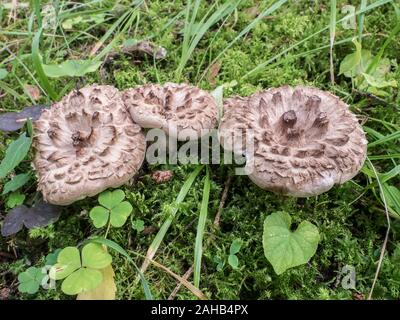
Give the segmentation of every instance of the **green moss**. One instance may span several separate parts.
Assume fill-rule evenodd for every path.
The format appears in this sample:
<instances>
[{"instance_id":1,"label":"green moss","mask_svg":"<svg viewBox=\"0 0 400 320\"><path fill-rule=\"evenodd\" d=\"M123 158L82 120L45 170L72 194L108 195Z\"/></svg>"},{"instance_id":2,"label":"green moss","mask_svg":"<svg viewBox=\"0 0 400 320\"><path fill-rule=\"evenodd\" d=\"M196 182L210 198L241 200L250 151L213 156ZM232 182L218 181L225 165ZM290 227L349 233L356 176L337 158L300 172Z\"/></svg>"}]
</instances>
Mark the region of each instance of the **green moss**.
<instances>
[{"instance_id":1,"label":"green moss","mask_svg":"<svg viewBox=\"0 0 400 320\"><path fill-rule=\"evenodd\" d=\"M306 199L285 198L259 189L247 177L235 176L229 191L219 230L212 226L212 222L217 211L226 179L232 168L224 166L213 166L209 210L205 236L206 247L201 268L200 290L213 299L351 299L355 292L368 295L374 277L386 226L381 204L369 189L357 202L353 202L367 184L366 178L361 173L354 180L357 184L349 182L318 197ZM225 96L248 95L260 90L285 84L306 84L329 90L345 99L357 113L400 126L400 118L396 109L353 94L351 80L338 75L340 61L355 49L350 42L335 46L334 61L336 84L332 87L329 76L329 48L308 52L329 44L329 31L321 32L305 41L301 41L329 25L329 0L305 6L300 2L286 5L270 18L265 18L253 29L226 50L219 60L220 70L211 81L205 70L213 61L255 17L268 4L263 2L243 1L236 12L223 23L219 22L207 32L190 58L183 72L182 81L197 84L206 89L214 89L217 85L230 84L225 90ZM52 85L59 94L93 82L112 84L121 90L145 83L175 81L175 74L182 52L184 15L172 21L184 8L183 1L149 1L140 10L140 16L120 39L149 39L167 49L168 55L165 60L119 58L99 72L91 73L80 79L68 78L50 79ZM108 237L129 251L139 266L156 233L168 215L184 181L193 169L190 165L145 165L140 176L134 184L124 188L134 209L131 219L142 219L146 228L141 234L132 229L130 219L122 229L111 229ZM94 198L80 201L65 209L59 221L50 227L18 233L13 246L18 254L18 260L0 263L0 289L2 282L10 285L19 273L31 265L43 266L45 254L59 248L79 244L89 236L103 232L93 227L87 214L98 199ZM261 240L263 222L266 216L279 209L290 213L296 225L305 219L318 226L321 238L317 253L308 264L291 269L278 277L264 256ZM202 174L194 183L154 259L182 276L193 263L194 245L204 178ZM79 34L79 29L66 32L65 38L71 41L67 48L64 37L45 36L40 47L47 63L55 63L67 59L88 58L88 53L118 17L115 1L108 1L103 5L110 8L110 20L88 31L93 37ZM0 99L0 109L5 110L19 110L32 103L18 82L36 85L37 75L30 61L30 37L4 35L0 32L0 42L9 43L18 39L22 43L18 49L12 48L32 74L33 78L17 60L6 65L13 70L3 82L21 96L14 97L8 94ZM400 221L393 221L388 248L374 295L375 299L400 299L399 249ZM390 4L367 13L365 20L365 29L368 34L363 40L363 46L376 55L396 23L396 16ZM112 251L119 299L142 299L144 294L140 285L135 282L137 274L127 260ZM155 298L167 298L176 286L176 281L162 270L151 266L145 274ZM232 240L240 238L245 242L238 254L239 268L235 271L227 263L219 271L215 259L226 260ZM397 64L400 43L397 37L386 49L384 55L393 61L392 77L400 82L400 70ZM341 284L342 268L347 265L354 266L357 278L356 290L344 289ZM22 11L15 23L8 26L5 18L0 20L1 30L12 31L26 30L30 12ZM158 169L170 169L175 173L172 181L158 185L151 178L151 172ZM395 141L369 150L370 155L400 152ZM59 290L41 290L33 299L67 299ZM379 172L387 172L399 163L395 160L373 161ZM357 31L345 29L337 25L337 41L353 37ZM370 119L366 125L385 135L390 133L390 128ZM14 135L0 134L0 157ZM246 73L269 59L270 63L257 74L243 78ZM386 102L393 104L400 103L399 92L395 88ZM183 287L176 297L180 299L194 299L193 294ZM9 239L0 238L0 247L4 252L10 249ZM30 161L25 161L15 171L19 173L28 170ZM28 186L23 189L29 199L33 197L35 189ZM208 7L204 1L199 9L199 18L207 12ZM50 103L50 99L43 93L37 103ZM14 297L26 299L33 296L19 295L13 286ZM0 62L8 58L7 52L0 51ZM394 186L400 182L397 176L392 181Z\"/></svg>"}]
</instances>

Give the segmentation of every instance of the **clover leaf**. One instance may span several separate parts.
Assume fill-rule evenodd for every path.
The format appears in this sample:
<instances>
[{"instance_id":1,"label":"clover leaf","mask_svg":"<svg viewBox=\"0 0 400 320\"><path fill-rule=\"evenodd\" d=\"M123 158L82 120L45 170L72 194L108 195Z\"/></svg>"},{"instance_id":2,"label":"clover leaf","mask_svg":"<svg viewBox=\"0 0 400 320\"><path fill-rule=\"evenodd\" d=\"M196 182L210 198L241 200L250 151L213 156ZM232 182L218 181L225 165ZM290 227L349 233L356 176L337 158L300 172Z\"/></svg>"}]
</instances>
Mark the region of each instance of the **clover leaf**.
<instances>
[{"instance_id":1,"label":"clover leaf","mask_svg":"<svg viewBox=\"0 0 400 320\"><path fill-rule=\"evenodd\" d=\"M52 269L50 275L53 279L60 280L64 279L61 288L63 292L69 295L74 295L94 289L102 282L102 273L100 270L110 265L112 261L112 257L105 251L101 245L93 243L86 244L80 253L76 247L65 247L58 255L57 262Z\"/></svg>"},{"instance_id":2,"label":"clover leaf","mask_svg":"<svg viewBox=\"0 0 400 320\"><path fill-rule=\"evenodd\" d=\"M46 255L45 259L46 263L46 265L50 265L51 266L57 263L58 256L61 251L61 249L56 249L55 251L50 253Z\"/></svg>"},{"instance_id":3,"label":"clover leaf","mask_svg":"<svg viewBox=\"0 0 400 320\"><path fill-rule=\"evenodd\" d=\"M275 271L278 275L290 268L307 263L315 253L320 239L319 233L317 227L308 221L303 221L294 232L290 230L291 224L291 218L289 214L285 212L274 212L265 219L264 224L263 242L264 252L267 259L272 265Z\"/></svg>"},{"instance_id":4,"label":"clover leaf","mask_svg":"<svg viewBox=\"0 0 400 320\"><path fill-rule=\"evenodd\" d=\"M237 255L236 255L239 251L243 243L241 239L235 239L232 243L230 247L230 252L228 258L228 262L230 266L234 269L237 269L239 265L239 261Z\"/></svg>"},{"instance_id":5,"label":"clover leaf","mask_svg":"<svg viewBox=\"0 0 400 320\"><path fill-rule=\"evenodd\" d=\"M18 277L19 284L18 289L20 292L25 293L33 294L37 292L39 290L39 286L40 286L45 275L40 268L35 267L31 267L26 270L26 271L19 274Z\"/></svg>"},{"instance_id":6,"label":"clover leaf","mask_svg":"<svg viewBox=\"0 0 400 320\"><path fill-rule=\"evenodd\" d=\"M125 197L125 194L122 190L118 189L113 191L106 191L100 194L98 200L102 206L97 206L93 208L90 212L90 217L93 221L94 226L98 228L104 227L110 220L110 224L114 227L120 227L124 225L126 221L133 209L130 203L126 201L123 201Z\"/></svg>"},{"instance_id":7,"label":"clover leaf","mask_svg":"<svg viewBox=\"0 0 400 320\"><path fill-rule=\"evenodd\" d=\"M142 232L145 228L144 225L144 221L140 219L135 219L137 220L132 221L132 228L138 232L138 233Z\"/></svg>"}]
</instances>

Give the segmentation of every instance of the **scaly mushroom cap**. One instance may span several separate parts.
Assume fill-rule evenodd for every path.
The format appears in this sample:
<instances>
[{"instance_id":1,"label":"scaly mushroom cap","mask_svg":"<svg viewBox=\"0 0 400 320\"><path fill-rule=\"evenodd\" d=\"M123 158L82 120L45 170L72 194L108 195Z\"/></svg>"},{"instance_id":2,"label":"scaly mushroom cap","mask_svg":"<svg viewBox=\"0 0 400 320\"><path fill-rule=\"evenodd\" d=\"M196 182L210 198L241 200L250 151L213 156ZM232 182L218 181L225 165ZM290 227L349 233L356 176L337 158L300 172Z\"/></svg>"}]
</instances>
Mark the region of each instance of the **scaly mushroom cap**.
<instances>
[{"instance_id":1,"label":"scaly mushroom cap","mask_svg":"<svg viewBox=\"0 0 400 320\"><path fill-rule=\"evenodd\" d=\"M34 123L35 135L33 144L36 150L33 165L37 172L38 180L38 188L47 202L60 205L67 205L77 200L94 195L110 187L117 187L127 182L139 169L144 159L146 145L144 135L140 126L134 123L125 108L118 90L112 86L98 85L92 85L70 93L59 102L54 104L50 109L44 110L39 119Z\"/></svg>"},{"instance_id":2,"label":"scaly mushroom cap","mask_svg":"<svg viewBox=\"0 0 400 320\"><path fill-rule=\"evenodd\" d=\"M361 168L366 157L367 142L365 135L354 114L350 112L347 105L337 97L327 92L314 88L299 86L295 88L285 86L257 93L247 98L235 97L224 100L225 113L220 124L219 133L220 142L225 149L230 150L237 154L244 154L247 160L246 169L250 179L259 186L264 189L291 196L306 197L320 194L328 190L335 184L341 184L355 176ZM251 141L247 135L254 133L254 152L246 151L246 141ZM242 137L242 145L235 145L234 141L239 141L237 137Z\"/></svg>"},{"instance_id":3,"label":"scaly mushroom cap","mask_svg":"<svg viewBox=\"0 0 400 320\"><path fill-rule=\"evenodd\" d=\"M134 121L144 128L159 128L163 130L171 136L176 137L180 140L197 139L206 133L202 129L212 129L216 127L217 123L217 106L213 97L207 92L196 87L183 84L166 83L164 86L160 85L150 84L126 90L123 94L123 100L131 115Z\"/></svg>"}]
</instances>

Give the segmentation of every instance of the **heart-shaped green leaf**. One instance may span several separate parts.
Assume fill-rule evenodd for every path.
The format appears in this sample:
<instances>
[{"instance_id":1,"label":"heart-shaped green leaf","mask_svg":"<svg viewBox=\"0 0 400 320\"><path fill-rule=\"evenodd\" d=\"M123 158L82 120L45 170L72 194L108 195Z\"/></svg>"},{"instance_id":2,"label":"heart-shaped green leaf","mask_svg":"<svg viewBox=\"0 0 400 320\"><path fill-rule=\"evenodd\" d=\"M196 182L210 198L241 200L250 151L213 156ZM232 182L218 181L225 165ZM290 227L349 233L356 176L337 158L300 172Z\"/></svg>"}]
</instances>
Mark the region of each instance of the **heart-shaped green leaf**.
<instances>
[{"instance_id":1,"label":"heart-shaped green leaf","mask_svg":"<svg viewBox=\"0 0 400 320\"><path fill-rule=\"evenodd\" d=\"M267 259L272 265L275 271L278 275L290 268L307 263L316 251L320 237L316 226L307 221L303 221L293 233L290 229L291 223L291 218L289 214L285 212L274 212L265 219L264 224L263 242L264 252Z\"/></svg>"},{"instance_id":2,"label":"heart-shaped green leaf","mask_svg":"<svg viewBox=\"0 0 400 320\"><path fill-rule=\"evenodd\" d=\"M107 253L103 247L99 244L94 243L90 243L86 245L85 245L82 250L82 266L97 269L101 269L106 267L111 264L112 260L112 259L111 255Z\"/></svg>"},{"instance_id":3,"label":"heart-shaped green leaf","mask_svg":"<svg viewBox=\"0 0 400 320\"><path fill-rule=\"evenodd\" d=\"M92 209L89 215L92 220L95 227L98 228L104 227L107 223L109 218L110 212L109 210L101 206L97 206L93 208Z\"/></svg>"},{"instance_id":4,"label":"heart-shaped green leaf","mask_svg":"<svg viewBox=\"0 0 400 320\"><path fill-rule=\"evenodd\" d=\"M79 250L75 247L65 247L58 255L57 262L52 269L54 272L50 272L50 276L54 279L59 280L65 278L75 271L81 267L81 260Z\"/></svg>"},{"instance_id":5,"label":"heart-shaped green leaf","mask_svg":"<svg viewBox=\"0 0 400 320\"><path fill-rule=\"evenodd\" d=\"M126 221L133 209L130 203L126 201L123 201L112 209L111 211L110 220L111 225L115 227L120 227L124 225Z\"/></svg>"},{"instance_id":6,"label":"heart-shaped green leaf","mask_svg":"<svg viewBox=\"0 0 400 320\"><path fill-rule=\"evenodd\" d=\"M122 190L118 189L117 190L111 191L107 191L103 192L100 194L98 199L99 203L105 207L110 210L122 202L125 197L125 193Z\"/></svg>"},{"instance_id":7,"label":"heart-shaped green leaf","mask_svg":"<svg viewBox=\"0 0 400 320\"><path fill-rule=\"evenodd\" d=\"M97 287L102 281L102 275L101 271L93 269L84 268L80 268L80 269L74 272L65 279L62 283L61 288L63 292L69 295L74 295L83 292L91 290Z\"/></svg>"}]
</instances>

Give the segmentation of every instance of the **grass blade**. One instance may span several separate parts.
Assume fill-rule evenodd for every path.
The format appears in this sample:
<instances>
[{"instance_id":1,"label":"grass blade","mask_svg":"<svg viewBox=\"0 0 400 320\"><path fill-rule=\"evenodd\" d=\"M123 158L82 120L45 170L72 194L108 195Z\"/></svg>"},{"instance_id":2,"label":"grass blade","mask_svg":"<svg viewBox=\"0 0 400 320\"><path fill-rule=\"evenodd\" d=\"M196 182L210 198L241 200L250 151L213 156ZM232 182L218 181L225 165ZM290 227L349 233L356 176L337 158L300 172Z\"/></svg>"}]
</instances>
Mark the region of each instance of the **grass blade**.
<instances>
[{"instance_id":1,"label":"grass blade","mask_svg":"<svg viewBox=\"0 0 400 320\"><path fill-rule=\"evenodd\" d=\"M368 144L369 149L371 147L373 147L379 145L384 144L393 140L397 140L400 139L400 131L398 131L391 134L385 136L375 141Z\"/></svg>"},{"instance_id":2,"label":"grass blade","mask_svg":"<svg viewBox=\"0 0 400 320\"><path fill-rule=\"evenodd\" d=\"M259 16L255 19L242 30L216 57L212 61L203 73L199 81L197 82L200 82L204 77L208 71L210 67L211 66L230 48L241 38L253 29L262 19L271 14L278 9L285 3L288 1L286 0L279 0L258 15ZM238 4L237 2L236 7Z\"/></svg>"},{"instance_id":3,"label":"grass blade","mask_svg":"<svg viewBox=\"0 0 400 320\"><path fill-rule=\"evenodd\" d=\"M203 195L200 212L195 244L194 267L194 285L199 289L201 266L201 262L203 251L203 247L202 245L205 227L208 210L209 197L210 193L210 185L209 170L207 166L206 171L206 175L204 184Z\"/></svg>"},{"instance_id":4,"label":"grass blade","mask_svg":"<svg viewBox=\"0 0 400 320\"><path fill-rule=\"evenodd\" d=\"M246 77L254 76L258 73L262 71L268 65L272 62L276 60L288 52L298 47L302 44L306 42L316 36L330 29L329 25L308 36L294 44L285 49L273 57L262 63L261 63L251 70L245 74L242 79L248 78ZM362 9L358 10L355 14L357 16L360 14L373 10L379 7L389 3L393 2L393 0L378 0ZM344 17L336 21L336 24L343 22L343 21L348 18Z\"/></svg>"},{"instance_id":5,"label":"grass blade","mask_svg":"<svg viewBox=\"0 0 400 320\"><path fill-rule=\"evenodd\" d=\"M333 49L335 40L336 24L336 9L337 5L336 0L331 0L330 19L330 50L329 48L330 56L330 72L331 84L334 85L335 81L334 75L333 54Z\"/></svg>"},{"instance_id":6,"label":"grass blade","mask_svg":"<svg viewBox=\"0 0 400 320\"><path fill-rule=\"evenodd\" d=\"M146 271L151 261L155 255L169 228L177 213L179 204L182 203L186 196L194 181L204 166L201 165L196 168L189 176L183 185L175 201L173 210L170 213L167 218L164 222L157 234L150 246L147 252L145 260L142 265L140 269L143 274Z\"/></svg>"},{"instance_id":7,"label":"grass blade","mask_svg":"<svg viewBox=\"0 0 400 320\"><path fill-rule=\"evenodd\" d=\"M365 15L366 14L362 13L359 15L358 36L359 43L362 43L362 36L364 27L364 23ZM361 0L360 9L360 10L364 10L365 9L367 4L367 0Z\"/></svg>"},{"instance_id":8,"label":"grass blade","mask_svg":"<svg viewBox=\"0 0 400 320\"><path fill-rule=\"evenodd\" d=\"M58 98L58 96L51 85L44 71L42 66L42 62L39 49L39 45L42 32L42 28L40 28L35 34L35 35L32 42L32 62L37 74L42 87L50 97L52 100L56 101Z\"/></svg>"},{"instance_id":9,"label":"grass blade","mask_svg":"<svg viewBox=\"0 0 400 320\"><path fill-rule=\"evenodd\" d=\"M91 242L94 242L105 245L110 248L116 251L128 259L128 261L132 263L135 269L137 270L142 284L146 299L149 300L153 300L153 297L150 290L147 282L139 268L134 261L126 251L120 245L115 242L111 240L100 237L96 238L90 239Z\"/></svg>"}]
</instances>

